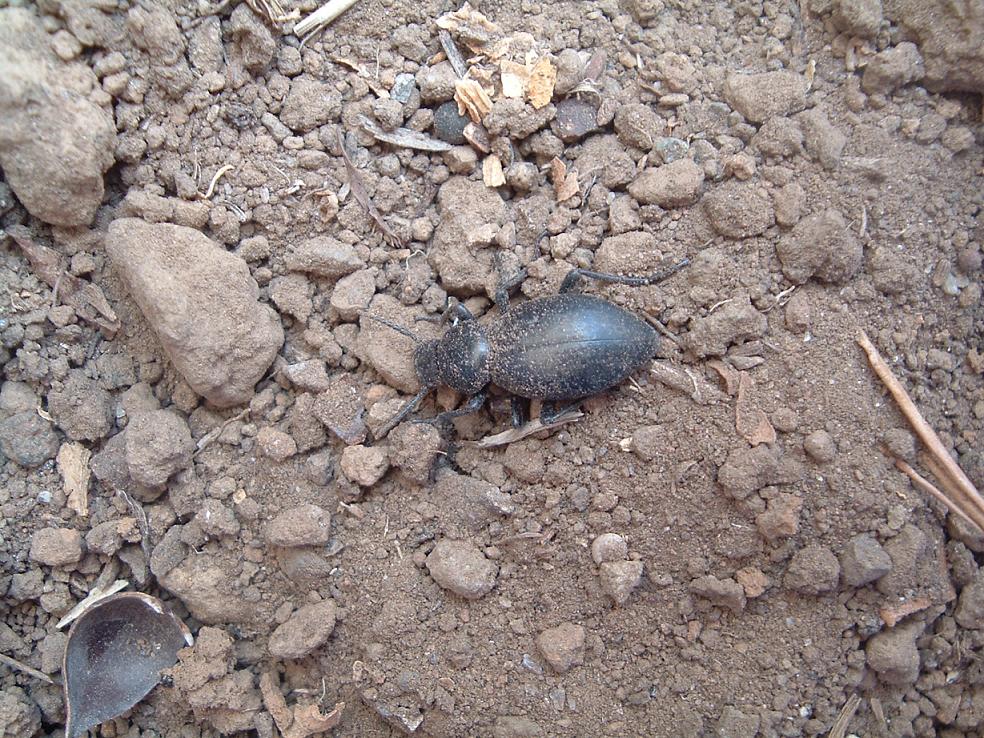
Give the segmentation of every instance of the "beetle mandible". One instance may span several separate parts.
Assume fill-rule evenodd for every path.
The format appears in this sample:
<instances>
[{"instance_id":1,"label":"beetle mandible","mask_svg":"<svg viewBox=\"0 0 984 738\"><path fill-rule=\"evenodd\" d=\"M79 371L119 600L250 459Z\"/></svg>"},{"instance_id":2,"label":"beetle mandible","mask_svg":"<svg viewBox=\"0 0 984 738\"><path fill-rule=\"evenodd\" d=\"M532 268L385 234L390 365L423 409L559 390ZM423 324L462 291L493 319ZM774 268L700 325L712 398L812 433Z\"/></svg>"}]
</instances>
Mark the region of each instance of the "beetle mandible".
<instances>
[{"instance_id":1,"label":"beetle mandible","mask_svg":"<svg viewBox=\"0 0 984 738\"><path fill-rule=\"evenodd\" d=\"M523 413L515 397L545 401L540 418L546 423L567 411L573 402L601 392L617 384L656 355L660 339L655 329L632 312L599 297L573 292L581 277L633 286L656 284L690 263L685 258L668 269L648 276L625 276L574 268L565 278L557 295L535 298L509 308L507 290L521 282L525 274L498 288L495 301L502 317L487 327L480 325L461 303L450 303L441 320L453 323L440 339L422 341L406 328L374 316L368 316L413 339L418 344L414 352L414 366L422 387L418 393L375 434L379 440L411 413L425 396L441 384L465 394L469 400L460 408L439 414L437 421L476 412L484 403L491 383L513 394L513 425L523 423Z\"/></svg>"}]
</instances>

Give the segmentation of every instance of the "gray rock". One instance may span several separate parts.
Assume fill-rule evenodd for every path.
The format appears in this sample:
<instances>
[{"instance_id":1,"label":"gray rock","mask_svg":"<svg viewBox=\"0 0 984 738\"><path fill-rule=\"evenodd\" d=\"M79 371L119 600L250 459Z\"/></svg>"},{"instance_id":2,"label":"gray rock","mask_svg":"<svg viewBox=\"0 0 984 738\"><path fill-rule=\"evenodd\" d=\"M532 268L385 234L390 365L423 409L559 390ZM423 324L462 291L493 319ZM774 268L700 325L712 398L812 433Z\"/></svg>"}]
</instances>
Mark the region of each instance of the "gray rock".
<instances>
[{"instance_id":1,"label":"gray rock","mask_svg":"<svg viewBox=\"0 0 984 738\"><path fill-rule=\"evenodd\" d=\"M95 381L88 378L80 370L72 373L62 389L48 393L49 409L61 430L73 440L95 441L105 437L113 429L114 413L114 402L112 396Z\"/></svg>"},{"instance_id":2,"label":"gray rock","mask_svg":"<svg viewBox=\"0 0 984 738\"><path fill-rule=\"evenodd\" d=\"M867 62L861 84L863 89L870 94L888 94L900 87L923 78L924 70L922 57L916 45L910 42L903 42L894 47L881 51Z\"/></svg>"},{"instance_id":3,"label":"gray rock","mask_svg":"<svg viewBox=\"0 0 984 738\"><path fill-rule=\"evenodd\" d=\"M61 567L75 564L82 558L82 539L78 530L62 528L41 528L32 535L29 557L32 561L54 567Z\"/></svg>"},{"instance_id":4,"label":"gray rock","mask_svg":"<svg viewBox=\"0 0 984 738\"><path fill-rule=\"evenodd\" d=\"M614 533L605 533L596 537L593 541L591 547L591 554L595 563L599 565L605 562L616 562L626 560L628 552L628 547L627 543L623 537Z\"/></svg>"},{"instance_id":5,"label":"gray rock","mask_svg":"<svg viewBox=\"0 0 984 738\"><path fill-rule=\"evenodd\" d=\"M915 623L908 625L900 626L880 632L868 640L865 648L868 665L876 672L883 683L898 686L907 686L913 684L919 676L920 666L920 658L916 643L916 639L923 629L923 623Z\"/></svg>"},{"instance_id":6,"label":"gray rock","mask_svg":"<svg viewBox=\"0 0 984 738\"><path fill-rule=\"evenodd\" d=\"M645 151L652 148L663 126L663 121L653 110L650 106L642 103L632 103L618 107L614 117L614 126L618 140L626 146L637 148Z\"/></svg>"},{"instance_id":7,"label":"gray rock","mask_svg":"<svg viewBox=\"0 0 984 738\"><path fill-rule=\"evenodd\" d=\"M331 294L330 304L338 313L342 320L351 321L357 320L361 313L367 309L376 289L376 283L374 273L367 269L362 269L338 280Z\"/></svg>"},{"instance_id":8,"label":"gray rock","mask_svg":"<svg viewBox=\"0 0 984 738\"><path fill-rule=\"evenodd\" d=\"M456 146L467 143L463 132L465 128L471 121L467 116L458 114L457 102L449 101L440 105L434 112L434 119L433 126L436 137L443 141Z\"/></svg>"},{"instance_id":9,"label":"gray rock","mask_svg":"<svg viewBox=\"0 0 984 738\"><path fill-rule=\"evenodd\" d=\"M984 629L984 570L980 570L971 582L963 587L958 602L954 615L958 624L965 628L972 629Z\"/></svg>"},{"instance_id":10,"label":"gray rock","mask_svg":"<svg viewBox=\"0 0 984 738\"><path fill-rule=\"evenodd\" d=\"M43 221L59 226L86 226L90 224L104 194L103 174L113 165L116 143L116 127L110 114L76 92L60 86L57 81L67 68L50 52L48 37L35 13L25 8L0 8L0 164L7 182L30 213Z\"/></svg>"},{"instance_id":11,"label":"gray rock","mask_svg":"<svg viewBox=\"0 0 984 738\"><path fill-rule=\"evenodd\" d=\"M803 109L806 103L806 84L802 75L789 71L775 71L755 74L734 74L725 81L724 95L729 104L750 122L761 123L773 117L788 115Z\"/></svg>"},{"instance_id":12,"label":"gray rock","mask_svg":"<svg viewBox=\"0 0 984 738\"><path fill-rule=\"evenodd\" d=\"M862 245L848 225L839 211L831 209L804 218L789 232L783 235L777 247L777 253L786 277L796 284L801 284L814 277L826 282L841 284L851 279L861 267L863 256Z\"/></svg>"},{"instance_id":13,"label":"gray rock","mask_svg":"<svg viewBox=\"0 0 984 738\"><path fill-rule=\"evenodd\" d=\"M853 587L863 586L879 579L889 573L892 567L892 562L891 558L882 546L872 536L865 534L860 534L851 539L846 545L840 556L841 572L842 581L847 585Z\"/></svg>"},{"instance_id":14,"label":"gray rock","mask_svg":"<svg viewBox=\"0 0 984 738\"><path fill-rule=\"evenodd\" d=\"M353 246L341 242L329 236L319 236L302 241L291 248L286 255L285 262L289 270L304 272L330 279L337 279L363 268L365 264Z\"/></svg>"},{"instance_id":15,"label":"gray rock","mask_svg":"<svg viewBox=\"0 0 984 738\"><path fill-rule=\"evenodd\" d=\"M438 543L427 557L426 566L433 579L441 586L466 599L477 599L485 595L494 587L499 568L491 561L475 546L467 542L444 539Z\"/></svg>"},{"instance_id":16,"label":"gray rock","mask_svg":"<svg viewBox=\"0 0 984 738\"><path fill-rule=\"evenodd\" d=\"M190 465L195 447L187 423L176 413L164 409L139 414L131 419L125 434L126 462L130 478L139 484L152 489L161 489L172 476Z\"/></svg>"},{"instance_id":17,"label":"gray rock","mask_svg":"<svg viewBox=\"0 0 984 738\"><path fill-rule=\"evenodd\" d=\"M575 666L582 664L584 660L584 647L586 636L586 632L583 626L567 623L563 623L557 626L545 630L536 637L536 648L553 670L560 674L565 673Z\"/></svg>"},{"instance_id":18,"label":"gray rock","mask_svg":"<svg viewBox=\"0 0 984 738\"><path fill-rule=\"evenodd\" d=\"M824 546L813 544L798 550L794 555L787 570L784 581L786 586L802 594L817 595L836 590L840 574L840 565L836 557L830 549Z\"/></svg>"},{"instance_id":19,"label":"gray rock","mask_svg":"<svg viewBox=\"0 0 984 738\"><path fill-rule=\"evenodd\" d=\"M283 343L284 334L277 315L271 308L258 302L259 291L244 260L230 253L198 231L185 227L166 224L150 224L141 220L127 218L114 221L110 226L106 243L107 252L176 369L194 390L218 407L230 407L246 402L252 397L254 385L264 374Z\"/></svg>"},{"instance_id":20,"label":"gray rock","mask_svg":"<svg viewBox=\"0 0 984 738\"><path fill-rule=\"evenodd\" d=\"M0 423L0 453L21 466L29 468L39 466L56 455L59 448L59 437L49 422L33 410L12 415Z\"/></svg>"},{"instance_id":21,"label":"gray rock","mask_svg":"<svg viewBox=\"0 0 984 738\"><path fill-rule=\"evenodd\" d=\"M628 190L634 199L643 204L656 204L666 208L685 207L696 202L704 176L703 170L687 157L656 168L647 169L629 185Z\"/></svg>"},{"instance_id":22,"label":"gray rock","mask_svg":"<svg viewBox=\"0 0 984 738\"><path fill-rule=\"evenodd\" d=\"M883 13L881 0L837 0L834 5L832 19L836 27L840 30L851 35L863 38L872 38L877 34L883 19Z\"/></svg>"},{"instance_id":23,"label":"gray rock","mask_svg":"<svg viewBox=\"0 0 984 738\"><path fill-rule=\"evenodd\" d=\"M271 635L269 642L269 651L275 658L292 659L303 658L326 642L334 629L336 621L336 607L333 601L327 600L303 606L292 613L286 622L277 627Z\"/></svg>"},{"instance_id":24,"label":"gray rock","mask_svg":"<svg viewBox=\"0 0 984 738\"><path fill-rule=\"evenodd\" d=\"M613 561L601 563L599 567L599 577L603 591L617 605L625 605L632 593L640 584L643 572L643 561Z\"/></svg>"},{"instance_id":25,"label":"gray rock","mask_svg":"<svg viewBox=\"0 0 984 738\"><path fill-rule=\"evenodd\" d=\"M303 504L280 512L264 529L263 536L267 544L284 547L305 546L323 546L331 540L331 514L314 504Z\"/></svg>"}]
</instances>

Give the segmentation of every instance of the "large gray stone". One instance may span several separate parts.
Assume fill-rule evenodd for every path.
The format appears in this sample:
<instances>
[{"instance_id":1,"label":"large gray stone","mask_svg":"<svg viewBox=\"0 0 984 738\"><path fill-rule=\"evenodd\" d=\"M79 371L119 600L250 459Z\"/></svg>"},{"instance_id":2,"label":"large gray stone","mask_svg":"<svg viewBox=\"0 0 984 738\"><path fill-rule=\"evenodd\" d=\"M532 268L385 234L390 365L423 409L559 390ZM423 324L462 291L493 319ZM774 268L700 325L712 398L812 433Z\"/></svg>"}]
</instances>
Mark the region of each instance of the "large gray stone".
<instances>
[{"instance_id":1,"label":"large gray stone","mask_svg":"<svg viewBox=\"0 0 984 738\"><path fill-rule=\"evenodd\" d=\"M194 390L218 407L231 407L248 401L253 396L253 387L267 370L283 343L284 334L276 311L258 301L259 291L244 260L228 252L197 230L169 224L151 224L139 219L125 218L114 221L110 226L106 243L107 251L175 367Z\"/></svg>"}]
</instances>

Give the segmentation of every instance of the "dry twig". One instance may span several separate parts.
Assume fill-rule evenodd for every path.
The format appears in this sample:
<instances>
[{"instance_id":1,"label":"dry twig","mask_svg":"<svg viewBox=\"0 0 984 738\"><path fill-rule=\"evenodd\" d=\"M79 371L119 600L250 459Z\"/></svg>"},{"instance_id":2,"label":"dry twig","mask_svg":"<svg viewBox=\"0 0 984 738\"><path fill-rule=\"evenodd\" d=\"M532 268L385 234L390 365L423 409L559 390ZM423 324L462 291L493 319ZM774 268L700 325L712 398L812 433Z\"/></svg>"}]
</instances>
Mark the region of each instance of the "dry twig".
<instances>
[{"instance_id":1,"label":"dry twig","mask_svg":"<svg viewBox=\"0 0 984 738\"><path fill-rule=\"evenodd\" d=\"M31 667L11 657L4 654L0 654L0 662L15 670L22 672L49 684L55 684L54 680L50 677L42 672Z\"/></svg>"},{"instance_id":2,"label":"dry twig","mask_svg":"<svg viewBox=\"0 0 984 738\"><path fill-rule=\"evenodd\" d=\"M979 529L984 530L984 499L976 488L953 459L935 432L923 417L906 391L865 333L861 332L857 339L858 344L863 348L874 371L893 397L904 415L928 451L927 464L938 479L944 494L952 504L946 506L959 508L965 519L971 520Z\"/></svg>"}]
</instances>

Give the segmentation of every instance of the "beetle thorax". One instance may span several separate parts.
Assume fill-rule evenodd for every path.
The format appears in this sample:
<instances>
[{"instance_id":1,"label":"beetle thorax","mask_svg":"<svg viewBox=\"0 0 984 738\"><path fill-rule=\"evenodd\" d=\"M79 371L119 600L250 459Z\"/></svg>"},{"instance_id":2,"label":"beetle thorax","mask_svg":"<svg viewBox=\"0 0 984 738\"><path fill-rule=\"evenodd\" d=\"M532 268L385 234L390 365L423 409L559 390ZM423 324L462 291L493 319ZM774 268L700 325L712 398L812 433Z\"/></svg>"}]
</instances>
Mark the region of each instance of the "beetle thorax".
<instances>
[{"instance_id":1,"label":"beetle thorax","mask_svg":"<svg viewBox=\"0 0 984 738\"><path fill-rule=\"evenodd\" d=\"M463 321L450 328L444 336L437 343L434 362L441 383L466 394L474 394L486 386L490 380L488 364L490 349L489 343L485 330L475 321Z\"/></svg>"}]
</instances>

